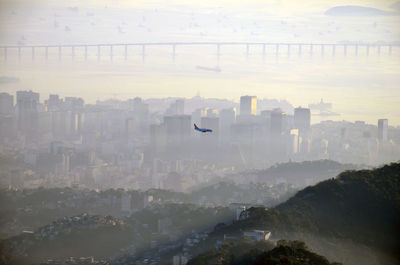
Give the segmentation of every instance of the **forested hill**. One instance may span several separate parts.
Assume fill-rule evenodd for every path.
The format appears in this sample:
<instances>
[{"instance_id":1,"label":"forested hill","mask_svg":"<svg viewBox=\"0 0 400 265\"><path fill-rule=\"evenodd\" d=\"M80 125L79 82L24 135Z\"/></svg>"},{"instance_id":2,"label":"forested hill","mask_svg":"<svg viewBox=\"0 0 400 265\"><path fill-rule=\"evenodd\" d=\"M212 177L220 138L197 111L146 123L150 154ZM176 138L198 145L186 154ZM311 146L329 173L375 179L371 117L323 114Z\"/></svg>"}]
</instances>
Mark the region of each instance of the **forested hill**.
<instances>
[{"instance_id":1,"label":"forested hill","mask_svg":"<svg viewBox=\"0 0 400 265\"><path fill-rule=\"evenodd\" d=\"M324 257L312 252L302 241L290 241L282 240L278 241L275 248L273 244L267 241L251 242L245 239L232 242L226 243L219 248L218 251L212 250L196 257L188 262L188 265L209 265L213 264L246 265L274 265L278 264L299 265L342 265L339 263L331 263Z\"/></svg>"},{"instance_id":2,"label":"forested hill","mask_svg":"<svg viewBox=\"0 0 400 265\"><path fill-rule=\"evenodd\" d=\"M269 183L274 184L278 180L284 180L290 183L295 184L300 187L304 187L336 176L342 172L348 170L353 170L366 168L365 165L342 164L338 162L330 160L317 160L313 161L291 162L277 164L267 169L261 170L254 172L257 177L257 182L262 183Z\"/></svg>"},{"instance_id":3,"label":"forested hill","mask_svg":"<svg viewBox=\"0 0 400 265\"><path fill-rule=\"evenodd\" d=\"M400 246L400 163L394 163L372 170L348 171L341 173L338 177L321 182L314 186L303 189L286 202L269 211L262 208L253 208L249 210L249 218L226 227L217 233L237 233L246 229L254 228L272 231L275 238L292 239L298 239L303 240L317 252L329 257L342 256L338 261L348 261L347 264L357 264L357 260L363 256L369 264L379 264L381 256L388 256L400 262L398 253ZM354 246L354 251L349 249Z\"/></svg>"}]
</instances>

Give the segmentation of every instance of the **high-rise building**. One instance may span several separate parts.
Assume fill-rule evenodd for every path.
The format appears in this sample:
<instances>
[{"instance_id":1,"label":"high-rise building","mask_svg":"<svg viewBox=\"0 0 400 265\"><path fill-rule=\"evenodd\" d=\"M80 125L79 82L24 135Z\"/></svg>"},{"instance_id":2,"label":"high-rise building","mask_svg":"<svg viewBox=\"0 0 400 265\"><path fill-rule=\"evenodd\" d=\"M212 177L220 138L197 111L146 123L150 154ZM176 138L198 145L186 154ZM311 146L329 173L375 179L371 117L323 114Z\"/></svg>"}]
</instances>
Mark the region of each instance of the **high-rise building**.
<instances>
[{"instance_id":1,"label":"high-rise building","mask_svg":"<svg viewBox=\"0 0 400 265\"><path fill-rule=\"evenodd\" d=\"M184 100L182 99L178 99L178 101L177 99L175 103L176 107L176 114L179 115L184 115Z\"/></svg>"},{"instance_id":2,"label":"high-rise building","mask_svg":"<svg viewBox=\"0 0 400 265\"><path fill-rule=\"evenodd\" d=\"M219 118L215 117L202 117L201 120L201 127L204 128L212 129L213 131L213 135L218 134L219 126Z\"/></svg>"},{"instance_id":3,"label":"high-rise building","mask_svg":"<svg viewBox=\"0 0 400 265\"><path fill-rule=\"evenodd\" d=\"M286 114L286 128L289 129L297 128L294 124L294 115Z\"/></svg>"},{"instance_id":4,"label":"high-rise building","mask_svg":"<svg viewBox=\"0 0 400 265\"><path fill-rule=\"evenodd\" d=\"M378 122L378 139L383 141L387 141L388 137L388 119L379 119Z\"/></svg>"},{"instance_id":5,"label":"high-rise building","mask_svg":"<svg viewBox=\"0 0 400 265\"><path fill-rule=\"evenodd\" d=\"M188 140L191 134L192 125L191 122L191 116L189 115L175 115L173 116L165 116L164 118L164 122L166 130L167 136L167 140L169 144L181 144Z\"/></svg>"},{"instance_id":6,"label":"high-rise building","mask_svg":"<svg viewBox=\"0 0 400 265\"><path fill-rule=\"evenodd\" d=\"M167 138L165 125L164 124L158 125L159 124L154 124L150 126L150 138L152 153L155 155L165 152L166 148Z\"/></svg>"},{"instance_id":7,"label":"high-rise building","mask_svg":"<svg viewBox=\"0 0 400 265\"><path fill-rule=\"evenodd\" d=\"M147 133L148 128L149 116L149 107L141 98L137 97L136 98L128 100L128 104L130 112L129 116L133 118L135 121L137 128L137 132Z\"/></svg>"},{"instance_id":8,"label":"high-rise building","mask_svg":"<svg viewBox=\"0 0 400 265\"><path fill-rule=\"evenodd\" d=\"M83 122L84 120L84 114L78 111L67 111L66 114L67 114L66 119L66 133L70 135L74 135L79 133L81 131ZM118 126L114 126L115 129Z\"/></svg>"},{"instance_id":9,"label":"high-rise building","mask_svg":"<svg viewBox=\"0 0 400 265\"><path fill-rule=\"evenodd\" d=\"M46 103L47 103L47 107L48 111L51 111L60 110L62 102L62 101L59 97L59 95L51 94L50 93L49 98Z\"/></svg>"},{"instance_id":10,"label":"high-rise building","mask_svg":"<svg viewBox=\"0 0 400 265\"><path fill-rule=\"evenodd\" d=\"M341 138L342 140L346 140L349 136L349 129L346 127L342 127L341 130Z\"/></svg>"},{"instance_id":11,"label":"high-rise building","mask_svg":"<svg viewBox=\"0 0 400 265\"><path fill-rule=\"evenodd\" d=\"M22 132L29 133L32 137L37 132L38 120L39 95L40 94L30 91L17 91L17 103L16 105L17 109L18 121L18 129Z\"/></svg>"},{"instance_id":12,"label":"high-rise building","mask_svg":"<svg viewBox=\"0 0 400 265\"><path fill-rule=\"evenodd\" d=\"M218 110L213 108L209 108L208 107L206 116L211 118L215 118L218 117Z\"/></svg>"},{"instance_id":13,"label":"high-rise building","mask_svg":"<svg viewBox=\"0 0 400 265\"><path fill-rule=\"evenodd\" d=\"M65 100L65 106L67 110L74 110L83 108L84 104L84 100L82 98L72 97L66 97Z\"/></svg>"},{"instance_id":14,"label":"high-rise building","mask_svg":"<svg viewBox=\"0 0 400 265\"><path fill-rule=\"evenodd\" d=\"M200 108L196 109L196 110L192 112L192 122L198 125L201 123L201 118L207 116L207 112L208 108Z\"/></svg>"},{"instance_id":15,"label":"high-rise building","mask_svg":"<svg viewBox=\"0 0 400 265\"><path fill-rule=\"evenodd\" d=\"M132 103L132 107L133 111L137 114L140 119L145 119L147 120L149 113L149 107L141 98L137 97L131 101Z\"/></svg>"},{"instance_id":16,"label":"high-rise building","mask_svg":"<svg viewBox=\"0 0 400 265\"><path fill-rule=\"evenodd\" d=\"M257 97L255 96L242 96L240 99L240 115L256 115L257 113Z\"/></svg>"},{"instance_id":17,"label":"high-rise building","mask_svg":"<svg viewBox=\"0 0 400 265\"><path fill-rule=\"evenodd\" d=\"M286 113L279 108L275 108L271 113L270 133L269 144L269 151L271 155L271 159L272 163L277 163L275 162L281 161L287 157L287 146L288 142L286 141L287 137L285 137L286 131L287 133L286 127L287 123L286 118Z\"/></svg>"},{"instance_id":18,"label":"high-rise building","mask_svg":"<svg viewBox=\"0 0 400 265\"><path fill-rule=\"evenodd\" d=\"M166 114L171 116L172 115L183 115L185 111L185 101L182 99L178 99L170 105L166 112Z\"/></svg>"},{"instance_id":19,"label":"high-rise building","mask_svg":"<svg viewBox=\"0 0 400 265\"><path fill-rule=\"evenodd\" d=\"M310 109L306 108L299 107L294 109L294 127L297 129L299 129L299 136L303 137L308 136L310 132L310 128L311 116Z\"/></svg>"},{"instance_id":20,"label":"high-rise building","mask_svg":"<svg viewBox=\"0 0 400 265\"><path fill-rule=\"evenodd\" d=\"M52 123L51 121L52 127L52 131L53 137L58 137L64 135L66 131L66 126L67 124L66 119L67 121L66 112L62 111L52 111L51 113Z\"/></svg>"},{"instance_id":21,"label":"high-rise building","mask_svg":"<svg viewBox=\"0 0 400 265\"><path fill-rule=\"evenodd\" d=\"M168 109L166 111L166 115L170 115L168 116L175 115L184 115L184 100L182 99L177 99L176 101L172 103Z\"/></svg>"},{"instance_id":22,"label":"high-rise building","mask_svg":"<svg viewBox=\"0 0 400 265\"><path fill-rule=\"evenodd\" d=\"M271 135L274 137L282 135L286 129L286 113L281 110L282 109L276 108L278 109L274 109L271 113Z\"/></svg>"},{"instance_id":23,"label":"high-rise building","mask_svg":"<svg viewBox=\"0 0 400 265\"><path fill-rule=\"evenodd\" d=\"M82 128L85 133L90 132L94 133L95 132L99 132L102 130L103 118L103 111L96 109L92 109L88 111L85 111L84 117L82 125Z\"/></svg>"},{"instance_id":24,"label":"high-rise building","mask_svg":"<svg viewBox=\"0 0 400 265\"><path fill-rule=\"evenodd\" d=\"M220 111L220 126L219 131L221 132L220 135L220 139L222 142L227 141L229 141L231 133L231 127L236 121L236 108L230 108L228 109L224 109Z\"/></svg>"},{"instance_id":25,"label":"high-rise building","mask_svg":"<svg viewBox=\"0 0 400 265\"><path fill-rule=\"evenodd\" d=\"M201 127L203 128L207 128L212 130L212 133L208 133L207 137L202 137L202 141L206 146L210 147L210 145L214 147L217 145L219 137L219 118L217 117L202 117L201 120ZM200 133L200 135L204 135L202 134Z\"/></svg>"},{"instance_id":26,"label":"high-rise building","mask_svg":"<svg viewBox=\"0 0 400 265\"><path fill-rule=\"evenodd\" d=\"M269 121L271 117L272 110L264 110L262 111L261 111L260 115L264 118L268 119Z\"/></svg>"},{"instance_id":27,"label":"high-rise building","mask_svg":"<svg viewBox=\"0 0 400 265\"><path fill-rule=\"evenodd\" d=\"M225 124L229 126L234 123L235 123L236 117L236 108L230 108L226 109L221 109L219 117L220 115L221 126L225 125Z\"/></svg>"},{"instance_id":28,"label":"high-rise building","mask_svg":"<svg viewBox=\"0 0 400 265\"><path fill-rule=\"evenodd\" d=\"M13 96L7 93L0 93L0 115L8 115L12 113L13 111L13 100L14 100Z\"/></svg>"},{"instance_id":29,"label":"high-rise building","mask_svg":"<svg viewBox=\"0 0 400 265\"><path fill-rule=\"evenodd\" d=\"M38 114L38 134L41 135L50 135L52 132L52 113L50 112L44 111L40 111Z\"/></svg>"},{"instance_id":30,"label":"high-rise building","mask_svg":"<svg viewBox=\"0 0 400 265\"><path fill-rule=\"evenodd\" d=\"M310 153L311 149L311 140L308 138L307 137L303 138L300 137L299 140L299 152L303 154L307 154Z\"/></svg>"},{"instance_id":31,"label":"high-rise building","mask_svg":"<svg viewBox=\"0 0 400 265\"><path fill-rule=\"evenodd\" d=\"M299 133L298 129L291 129L289 134L288 137L288 142L287 146L288 148L288 154L292 155L298 153L299 151Z\"/></svg>"}]
</instances>

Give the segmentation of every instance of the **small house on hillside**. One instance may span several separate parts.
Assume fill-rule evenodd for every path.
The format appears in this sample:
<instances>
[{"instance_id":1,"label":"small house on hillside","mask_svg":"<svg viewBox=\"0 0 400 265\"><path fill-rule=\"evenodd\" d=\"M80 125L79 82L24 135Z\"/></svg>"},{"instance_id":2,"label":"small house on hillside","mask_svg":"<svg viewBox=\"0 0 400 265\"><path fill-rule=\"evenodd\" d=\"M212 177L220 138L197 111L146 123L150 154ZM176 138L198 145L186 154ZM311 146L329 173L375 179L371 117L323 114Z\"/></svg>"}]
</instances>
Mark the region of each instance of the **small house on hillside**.
<instances>
[{"instance_id":1,"label":"small house on hillside","mask_svg":"<svg viewBox=\"0 0 400 265\"><path fill-rule=\"evenodd\" d=\"M260 241L265 240L266 242L269 238L271 234L271 232L270 231L258 230L253 230L251 231L246 231L243 233L243 237L249 237L254 240L256 241Z\"/></svg>"}]
</instances>

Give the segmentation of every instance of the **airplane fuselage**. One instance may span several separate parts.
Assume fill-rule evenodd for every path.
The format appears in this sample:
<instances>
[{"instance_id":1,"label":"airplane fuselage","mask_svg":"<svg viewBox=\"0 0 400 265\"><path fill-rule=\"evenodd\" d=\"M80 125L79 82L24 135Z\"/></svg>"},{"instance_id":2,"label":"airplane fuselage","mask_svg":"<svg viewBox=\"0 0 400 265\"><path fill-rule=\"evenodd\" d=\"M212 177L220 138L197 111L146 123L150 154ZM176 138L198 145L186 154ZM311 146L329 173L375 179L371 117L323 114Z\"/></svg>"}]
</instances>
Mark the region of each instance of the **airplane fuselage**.
<instances>
[{"instance_id":1,"label":"airplane fuselage","mask_svg":"<svg viewBox=\"0 0 400 265\"><path fill-rule=\"evenodd\" d=\"M194 124L194 129L203 133L209 132L213 132L212 131L211 129L204 128L200 128L196 126L198 125Z\"/></svg>"}]
</instances>

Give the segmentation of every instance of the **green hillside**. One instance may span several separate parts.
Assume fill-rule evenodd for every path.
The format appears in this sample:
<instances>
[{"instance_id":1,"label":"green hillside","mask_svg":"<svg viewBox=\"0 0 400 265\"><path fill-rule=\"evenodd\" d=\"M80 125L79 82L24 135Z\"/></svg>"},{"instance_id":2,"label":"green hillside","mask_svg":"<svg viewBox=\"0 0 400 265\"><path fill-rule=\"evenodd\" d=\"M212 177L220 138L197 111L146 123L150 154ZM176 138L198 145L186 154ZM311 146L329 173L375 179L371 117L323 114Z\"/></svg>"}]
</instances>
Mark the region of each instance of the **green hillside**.
<instances>
[{"instance_id":1,"label":"green hillside","mask_svg":"<svg viewBox=\"0 0 400 265\"><path fill-rule=\"evenodd\" d=\"M247 229L259 229L272 231L273 238L296 239L303 240L314 250L332 259L349 264L370 264L395 263L400 260L398 254L400 246L400 163L395 163L373 170L347 171L342 173L336 178L324 181L314 186L303 189L286 202L269 211L262 208L253 208L249 210L249 218L214 232L214 236L225 234L238 234Z\"/></svg>"},{"instance_id":2,"label":"green hillside","mask_svg":"<svg viewBox=\"0 0 400 265\"><path fill-rule=\"evenodd\" d=\"M266 242L250 242L246 240L239 240L222 245L218 251L210 251L195 258L189 261L188 265L214 265L218 264L223 265L274 265L278 264L299 265L327 265L340 264L338 263L330 263L326 258L315 253L308 249L304 242L298 241L286 241L284 240L278 241L277 246L274 247L272 243Z\"/></svg>"}]
</instances>

